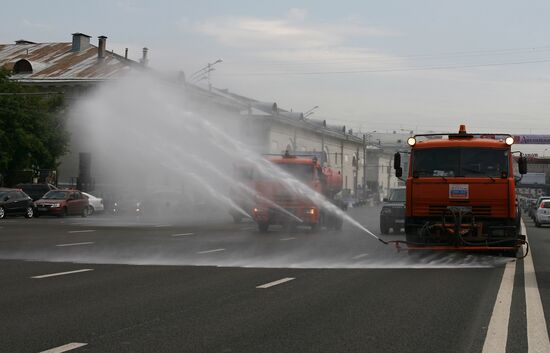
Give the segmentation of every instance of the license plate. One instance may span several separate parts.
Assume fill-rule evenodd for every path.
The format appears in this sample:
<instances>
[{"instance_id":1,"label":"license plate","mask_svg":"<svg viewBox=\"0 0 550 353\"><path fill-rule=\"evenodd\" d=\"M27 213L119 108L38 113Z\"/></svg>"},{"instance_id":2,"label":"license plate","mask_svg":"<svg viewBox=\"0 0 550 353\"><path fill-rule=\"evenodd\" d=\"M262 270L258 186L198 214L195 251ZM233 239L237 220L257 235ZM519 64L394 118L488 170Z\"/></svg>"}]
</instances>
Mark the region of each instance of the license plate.
<instances>
[{"instance_id":1,"label":"license plate","mask_svg":"<svg viewBox=\"0 0 550 353\"><path fill-rule=\"evenodd\" d=\"M396 223L404 224L404 220L395 220L395 224Z\"/></svg>"}]
</instances>

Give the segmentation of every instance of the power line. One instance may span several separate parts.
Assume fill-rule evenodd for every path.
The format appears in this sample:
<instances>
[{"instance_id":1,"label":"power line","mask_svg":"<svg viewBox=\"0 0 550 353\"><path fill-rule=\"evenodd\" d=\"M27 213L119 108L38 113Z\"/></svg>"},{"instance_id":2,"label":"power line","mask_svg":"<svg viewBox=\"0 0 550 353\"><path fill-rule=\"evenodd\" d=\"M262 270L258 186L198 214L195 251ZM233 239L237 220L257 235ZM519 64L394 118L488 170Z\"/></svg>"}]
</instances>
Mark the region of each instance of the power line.
<instances>
[{"instance_id":1,"label":"power line","mask_svg":"<svg viewBox=\"0 0 550 353\"><path fill-rule=\"evenodd\" d=\"M427 66L403 68L399 68L354 70L319 71L287 72L282 71L278 72L253 72L231 73L223 73L220 75L231 76L296 76L319 75L357 74L372 73L386 73L397 72L420 71L440 70L451 69L487 67L519 65L542 63L546 63L550 62L550 59L542 59L540 60L536 60L520 61L495 63L475 64L453 65Z\"/></svg>"},{"instance_id":2,"label":"power line","mask_svg":"<svg viewBox=\"0 0 550 353\"><path fill-rule=\"evenodd\" d=\"M391 62L399 59L430 58L454 58L471 57L493 55L515 54L528 53L538 53L550 50L550 46L542 46L538 47L528 47L504 49L497 49L479 50L465 51L447 52L428 54L426 54L391 55L388 61L388 57L378 58L376 56L388 56L386 54L375 52L358 52L355 54L364 55L364 58L346 58L326 60L318 60L314 61L308 60L303 60L295 62L290 62L282 60L265 61L261 62L255 62L254 64L279 66L294 65L329 64L351 63L358 62L364 62L367 60L370 62Z\"/></svg>"}]
</instances>

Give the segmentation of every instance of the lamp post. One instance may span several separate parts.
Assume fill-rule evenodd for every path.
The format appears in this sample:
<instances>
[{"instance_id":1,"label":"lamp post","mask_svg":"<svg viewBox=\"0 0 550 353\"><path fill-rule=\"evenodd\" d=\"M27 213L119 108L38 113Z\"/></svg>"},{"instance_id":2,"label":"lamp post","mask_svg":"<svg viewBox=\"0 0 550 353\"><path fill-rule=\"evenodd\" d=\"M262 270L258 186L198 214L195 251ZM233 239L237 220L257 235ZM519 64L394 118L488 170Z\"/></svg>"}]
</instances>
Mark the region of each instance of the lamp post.
<instances>
[{"instance_id":1,"label":"lamp post","mask_svg":"<svg viewBox=\"0 0 550 353\"><path fill-rule=\"evenodd\" d=\"M209 91L211 91L211 87L210 73L216 69L213 66L224 61L221 58L211 63L206 63L208 64L204 67L195 72L191 75L191 79L193 82L197 82L206 79L208 82Z\"/></svg>"},{"instance_id":2,"label":"lamp post","mask_svg":"<svg viewBox=\"0 0 550 353\"><path fill-rule=\"evenodd\" d=\"M314 114L314 110L318 108L319 108L318 104L317 106L315 106L303 113L303 117L305 118L313 114Z\"/></svg>"},{"instance_id":3,"label":"lamp post","mask_svg":"<svg viewBox=\"0 0 550 353\"><path fill-rule=\"evenodd\" d=\"M370 142L370 138L372 134L376 132L376 130L372 130L374 131L368 132L363 134L363 188L364 198L366 193L367 188L366 185L367 179L366 175L367 171L367 146Z\"/></svg>"}]
</instances>

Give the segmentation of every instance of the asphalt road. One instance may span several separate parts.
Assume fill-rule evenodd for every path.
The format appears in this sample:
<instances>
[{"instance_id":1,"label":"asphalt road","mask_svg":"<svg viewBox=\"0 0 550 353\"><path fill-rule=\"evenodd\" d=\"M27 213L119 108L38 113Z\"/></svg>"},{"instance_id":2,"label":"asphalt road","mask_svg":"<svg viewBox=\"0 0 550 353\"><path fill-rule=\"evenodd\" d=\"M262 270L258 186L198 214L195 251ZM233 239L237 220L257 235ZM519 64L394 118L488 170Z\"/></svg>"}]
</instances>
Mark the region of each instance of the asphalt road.
<instances>
[{"instance_id":1,"label":"asphalt road","mask_svg":"<svg viewBox=\"0 0 550 353\"><path fill-rule=\"evenodd\" d=\"M0 223L0 352L40 352L58 347L57 351L84 352L483 352L528 352L549 342L535 342L543 330L547 333L550 303L550 228L537 229L526 221L538 288L532 285L528 262L486 255L443 254L413 255L396 251L347 223L341 232L324 231L314 234L302 229L292 232L277 228L267 234L258 233L252 223L236 225L220 221L196 226L166 222L93 216L88 218L6 219ZM377 208L350 209L352 216L373 232L378 233ZM533 292L539 295L543 310L533 313ZM507 274L512 270L509 293L505 292ZM393 240L403 235L388 235Z\"/></svg>"}]
</instances>

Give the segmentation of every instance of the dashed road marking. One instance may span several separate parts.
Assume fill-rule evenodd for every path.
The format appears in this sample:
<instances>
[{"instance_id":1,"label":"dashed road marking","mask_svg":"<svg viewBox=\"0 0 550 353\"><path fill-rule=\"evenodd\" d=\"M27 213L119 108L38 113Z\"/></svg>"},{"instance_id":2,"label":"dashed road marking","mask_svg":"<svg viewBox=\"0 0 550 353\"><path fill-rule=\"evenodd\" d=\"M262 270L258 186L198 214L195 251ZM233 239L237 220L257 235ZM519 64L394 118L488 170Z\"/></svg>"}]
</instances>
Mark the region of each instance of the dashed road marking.
<instances>
[{"instance_id":1,"label":"dashed road marking","mask_svg":"<svg viewBox=\"0 0 550 353\"><path fill-rule=\"evenodd\" d=\"M260 285L255 288L264 289L269 288L277 285L291 281L295 279L296 278L288 277L287 278L283 278L279 280L268 283L261 285Z\"/></svg>"},{"instance_id":2,"label":"dashed road marking","mask_svg":"<svg viewBox=\"0 0 550 353\"><path fill-rule=\"evenodd\" d=\"M278 240L283 241L287 241L297 239L294 237L288 237L286 238L281 238Z\"/></svg>"},{"instance_id":3,"label":"dashed road marking","mask_svg":"<svg viewBox=\"0 0 550 353\"><path fill-rule=\"evenodd\" d=\"M538 287L534 265L531 252L524 258L524 281L526 304L527 332L528 353L537 353L550 352L550 342L540 294ZM527 234L525 225L522 221L522 233L526 235L526 241L527 239Z\"/></svg>"},{"instance_id":4,"label":"dashed road marking","mask_svg":"<svg viewBox=\"0 0 550 353\"><path fill-rule=\"evenodd\" d=\"M77 270L64 272L49 274L34 276L30 277L34 279L39 279L52 277L65 275L70 274L80 273L82 272L93 271L93 269L79 269L81 270Z\"/></svg>"},{"instance_id":5,"label":"dashed road marking","mask_svg":"<svg viewBox=\"0 0 550 353\"><path fill-rule=\"evenodd\" d=\"M75 230L71 231L69 231L67 232L73 234L76 233L87 233L94 232L97 230Z\"/></svg>"},{"instance_id":6,"label":"dashed road marking","mask_svg":"<svg viewBox=\"0 0 550 353\"><path fill-rule=\"evenodd\" d=\"M225 251L225 249L223 248L217 248L219 249L215 249L202 251L197 252L197 254L205 254L218 252Z\"/></svg>"},{"instance_id":7,"label":"dashed road marking","mask_svg":"<svg viewBox=\"0 0 550 353\"><path fill-rule=\"evenodd\" d=\"M93 242L81 242L77 243L74 243L58 244L55 246L60 247L79 246L82 245L90 245L95 243Z\"/></svg>"},{"instance_id":8,"label":"dashed road marking","mask_svg":"<svg viewBox=\"0 0 550 353\"><path fill-rule=\"evenodd\" d=\"M65 344L65 345L53 348L40 352L41 353L61 353L76 349L87 345L87 343L82 343L72 342L74 343Z\"/></svg>"},{"instance_id":9,"label":"dashed road marking","mask_svg":"<svg viewBox=\"0 0 550 353\"><path fill-rule=\"evenodd\" d=\"M505 353L508 334L508 327L510 312L516 265L515 261L506 263L505 271L502 278L500 287L498 292L489 324L483 348L482 353Z\"/></svg>"},{"instance_id":10,"label":"dashed road marking","mask_svg":"<svg viewBox=\"0 0 550 353\"><path fill-rule=\"evenodd\" d=\"M179 233L177 234L171 234L172 237L187 236L196 234L194 233Z\"/></svg>"},{"instance_id":11,"label":"dashed road marking","mask_svg":"<svg viewBox=\"0 0 550 353\"><path fill-rule=\"evenodd\" d=\"M362 253L364 254L360 254L352 257L352 259L358 259L368 256L368 253Z\"/></svg>"},{"instance_id":12,"label":"dashed road marking","mask_svg":"<svg viewBox=\"0 0 550 353\"><path fill-rule=\"evenodd\" d=\"M160 224L153 226L156 228L169 227L172 225L168 224Z\"/></svg>"}]
</instances>

